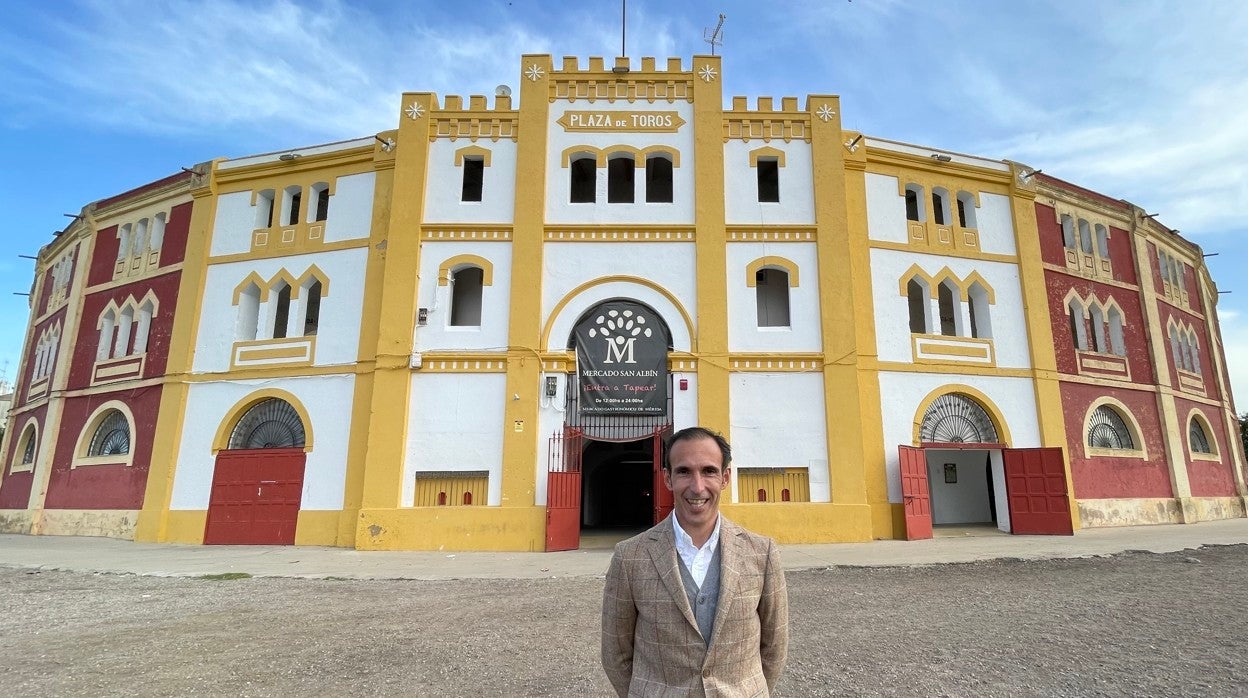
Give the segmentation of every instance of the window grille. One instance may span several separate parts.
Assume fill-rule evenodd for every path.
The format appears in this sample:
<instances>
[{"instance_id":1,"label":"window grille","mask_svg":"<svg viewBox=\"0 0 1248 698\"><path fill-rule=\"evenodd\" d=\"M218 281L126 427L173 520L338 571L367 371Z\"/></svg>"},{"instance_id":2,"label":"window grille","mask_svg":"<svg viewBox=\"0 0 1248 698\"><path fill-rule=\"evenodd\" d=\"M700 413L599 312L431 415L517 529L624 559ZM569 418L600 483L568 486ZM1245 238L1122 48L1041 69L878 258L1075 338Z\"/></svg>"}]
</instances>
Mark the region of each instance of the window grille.
<instances>
[{"instance_id":1,"label":"window grille","mask_svg":"<svg viewBox=\"0 0 1248 698\"><path fill-rule=\"evenodd\" d=\"M1189 430L1189 437L1191 449L1194 453L1212 454L1213 452L1208 439L1202 427L1197 419L1193 418L1190 423Z\"/></svg>"},{"instance_id":2,"label":"window grille","mask_svg":"<svg viewBox=\"0 0 1248 698\"><path fill-rule=\"evenodd\" d=\"M920 441L927 443L997 443L999 439L996 429L989 415L978 403L963 395L951 393L939 397L933 402L924 415L920 427Z\"/></svg>"},{"instance_id":3,"label":"window grille","mask_svg":"<svg viewBox=\"0 0 1248 698\"><path fill-rule=\"evenodd\" d=\"M290 404L278 398L268 398L251 407L239 420L232 431L229 441L229 449L296 448L305 447L305 429L301 418Z\"/></svg>"},{"instance_id":4,"label":"window grille","mask_svg":"<svg viewBox=\"0 0 1248 698\"><path fill-rule=\"evenodd\" d=\"M1102 405L1095 410L1090 418L1088 430L1088 445L1094 448L1121 450L1135 450L1136 446L1123 418L1111 407Z\"/></svg>"},{"instance_id":5,"label":"window grille","mask_svg":"<svg viewBox=\"0 0 1248 698\"><path fill-rule=\"evenodd\" d=\"M113 409L107 413L97 427L88 448L87 456L107 456L128 454L130 450L130 437L129 424L125 416L118 410Z\"/></svg>"}]
</instances>

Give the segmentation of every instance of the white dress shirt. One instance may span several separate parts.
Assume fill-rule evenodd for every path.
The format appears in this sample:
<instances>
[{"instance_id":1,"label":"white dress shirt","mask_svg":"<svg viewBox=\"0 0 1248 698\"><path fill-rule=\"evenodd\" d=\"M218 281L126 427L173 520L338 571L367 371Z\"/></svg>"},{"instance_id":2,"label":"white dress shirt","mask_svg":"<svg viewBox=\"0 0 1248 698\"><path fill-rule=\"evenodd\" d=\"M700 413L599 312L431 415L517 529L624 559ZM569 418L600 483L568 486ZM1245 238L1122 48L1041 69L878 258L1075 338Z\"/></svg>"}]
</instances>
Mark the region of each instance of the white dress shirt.
<instances>
[{"instance_id":1,"label":"white dress shirt","mask_svg":"<svg viewBox=\"0 0 1248 698\"><path fill-rule=\"evenodd\" d=\"M708 539L701 548L696 547L691 538L681 526L677 517L673 511L672 515L676 549L682 561L690 572L693 579L700 589L704 581L719 540L722 517L717 517L716 523Z\"/></svg>"}]
</instances>

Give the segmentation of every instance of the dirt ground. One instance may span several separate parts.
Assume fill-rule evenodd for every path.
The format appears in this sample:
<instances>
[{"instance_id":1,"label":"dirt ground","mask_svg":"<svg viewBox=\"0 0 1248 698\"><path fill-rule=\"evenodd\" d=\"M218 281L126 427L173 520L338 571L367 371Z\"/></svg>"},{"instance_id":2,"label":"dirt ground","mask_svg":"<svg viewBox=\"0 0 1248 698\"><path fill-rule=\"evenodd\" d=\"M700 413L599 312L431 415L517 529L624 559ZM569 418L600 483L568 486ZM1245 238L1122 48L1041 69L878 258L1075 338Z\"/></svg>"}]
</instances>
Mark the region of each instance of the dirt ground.
<instances>
[{"instance_id":1,"label":"dirt ground","mask_svg":"<svg viewBox=\"0 0 1248 698\"><path fill-rule=\"evenodd\" d=\"M279 695L562 696L607 695L610 689L597 662L601 579L410 581L360 581L265 578L226 580L26 571L0 567L0 693L7 695ZM789 573L792 632L789 664L778 690L779 695L1030 696L1248 696L1245 573L1248 569L1248 546L1237 545L1168 554L1130 553L1104 558L1028 562L1013 560L907 568L843 568Z\"/></svg>"}]
</instances>

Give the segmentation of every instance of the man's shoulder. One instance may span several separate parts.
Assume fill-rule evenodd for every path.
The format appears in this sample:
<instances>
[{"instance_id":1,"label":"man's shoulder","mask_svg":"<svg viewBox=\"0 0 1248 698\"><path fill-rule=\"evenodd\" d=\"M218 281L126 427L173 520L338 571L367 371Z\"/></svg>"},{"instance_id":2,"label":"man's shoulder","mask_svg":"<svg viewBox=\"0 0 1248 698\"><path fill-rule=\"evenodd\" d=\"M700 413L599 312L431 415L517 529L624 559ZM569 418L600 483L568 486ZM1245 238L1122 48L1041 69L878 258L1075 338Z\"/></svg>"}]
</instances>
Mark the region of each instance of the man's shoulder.
<instances>
[{"instance_id":1,"label":"man's shoulder","mask_svg":"<svg viewBox=\"0 0 1248 698\"><path fill-rule=\"evenodd\" d=\"M774 548L775 543L770 537L753 532L724 518L721 529L721 540L725 535L734 537L738 543L750 552L758 554L765 555Z\"/></svg>"},{"instance_id":2,"label":"man's shoulder","mask_svg":"<svg viewBox=\"0 0 1248 698\"><path fill-rule=\"evenodd\" d=\"M665 519L649 529L617 543L614 550L617 555L622 553L629 554L639 553L662 541L664 536L673 537L674 535L669 519Z\"/></svg>"}]
</instances>

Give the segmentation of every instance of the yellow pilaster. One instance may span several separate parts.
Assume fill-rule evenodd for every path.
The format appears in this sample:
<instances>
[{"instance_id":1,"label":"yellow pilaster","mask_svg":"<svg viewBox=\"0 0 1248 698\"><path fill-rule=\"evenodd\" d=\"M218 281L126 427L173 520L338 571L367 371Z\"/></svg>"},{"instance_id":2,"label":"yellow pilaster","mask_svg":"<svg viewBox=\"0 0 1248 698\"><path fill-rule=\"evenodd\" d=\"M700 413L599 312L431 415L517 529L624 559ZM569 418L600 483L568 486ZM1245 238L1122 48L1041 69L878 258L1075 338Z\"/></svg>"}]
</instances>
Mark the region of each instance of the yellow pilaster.
<instances>
[{"instance_id":1,"label":"yellow pilaster","mask_svg":"<svg viewBox=\"0 0 1248 698\"><path fill-rule=\"evenodd\" d=\"M503 456L500 507L535 507L538 436L539 385L542 366L539 356L542 324L541 303L548 127L550 108L550 83L553 67L550 55L523 55L522 61L521 97L518 130L510 302L509 344L503 432Z\"/></svg>"},{"instance_id":2,"label":"yellow pilaster","mask_svg":"<svg viewBox=\"0 0 1248 698\"><path fill-rule=\"evenodd\" d=\"M202 314L204 286L217 198L215 163L205 163L196 167L198 182L192 181L192 208L178 293L179 303L174 317L164 386L162 390L143 505L136 522L135 541L164 542L170 540L169 520L172 492L182 431L186 428L185 417L189 385L184 379L191 372L199 320ZM191 541L186 539L186 532L178 536L178 542L202 542L203 530L201 525Z\"/></svg>"},{"instance_id":3,"label":"yellow pilaster","mask_svg":"<svg viewBox=\"0 0 1248 698\"><path fill-rule=\"evenodd\" d=\"M1035 207L1036 189L1035 175L1022 176L1031 171L1016 163L1011 163L1010 194L1021 292L1023 297L1036 403L1038 426L1042 446L1063 448L1066 455L1063 459L1073 528L1081 528L1079 512L1075 503L1068 448L1049 308Z\"/></svg>"},{"instance_id":4,"label":"yellow pilaster","mask_svg":"<svg viewBox=\"0 0 1248 698\"><path fill-rule=\"evenodd\" d=\"M431 93L404 93L401 101L390 197L380 203L379 210L389 203L389 217L380 241L376 226L384 220L383 210L375 211L368 272L380 283L381 303L374 312L377 319L375 365L370 406L366 415L359 409L353 418L368 422L367 449L359 494L359 510L355 538L356 547L369 547L368 541L388 533L378 522L399 506L410 402L413 334L418 303L417 288L420 253L420 228L423 218L429 146L430 114L436 107L436 96ZM379 171L378 191L386 177Z\"/></svg>"},{"instance_id":5,"label":"yellow pilaster","mask_svg":"<svg viewBox=\"0 0 1248 698\"><path fill-rule=\"evenodd\" d=\"M723 129L722 66L719 56L694 56L693 105L694 151L697 173L695 184L695 249L697 314L695 346L698 358L698 421L702 426L721 432L730 438L730 415L728 353L727 264L724 195L725 190Z\"/></svg>"}]
</instances>

